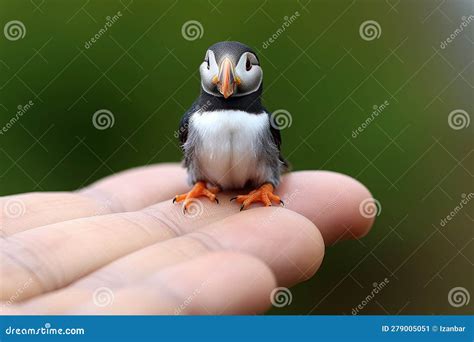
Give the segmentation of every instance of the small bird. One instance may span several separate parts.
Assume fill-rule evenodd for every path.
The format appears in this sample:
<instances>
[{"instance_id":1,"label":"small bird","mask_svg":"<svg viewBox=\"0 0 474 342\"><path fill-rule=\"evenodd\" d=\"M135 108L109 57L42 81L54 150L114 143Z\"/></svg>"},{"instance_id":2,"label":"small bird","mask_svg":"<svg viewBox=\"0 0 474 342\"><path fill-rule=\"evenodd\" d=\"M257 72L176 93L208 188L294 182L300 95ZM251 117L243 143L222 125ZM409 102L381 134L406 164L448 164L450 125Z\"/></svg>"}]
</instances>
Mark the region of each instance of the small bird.
<instances>
[{"instance_id":1,"label":"small bird","mask_svg":"<svg viewBox=\"0 0 474 342\"><path fill-rule=\"evenodd\" d=\"M200 95L180 120L179 137L184 156L184 164L188 172L188 181L193 187L188 193L177 195L172 202L183 202L184 213L195 198L203 196L219 203L215 194L222 190L239 189L249 186L256 188L247 195L240 195L231 199L241 204L241 210L248 208L252 203L261 202L266 206L271 206L272 202L284 205L279 196L273 193L275 188L279 183L282 172L287 171L288 165L280 153L281 137L279 128L261 102L263 87L263 72L256 54L251 48L239 42L231 41L223 41L215 44L208 48L204 60L200 66L201 86Z\"/></svg>"}]
</instances>

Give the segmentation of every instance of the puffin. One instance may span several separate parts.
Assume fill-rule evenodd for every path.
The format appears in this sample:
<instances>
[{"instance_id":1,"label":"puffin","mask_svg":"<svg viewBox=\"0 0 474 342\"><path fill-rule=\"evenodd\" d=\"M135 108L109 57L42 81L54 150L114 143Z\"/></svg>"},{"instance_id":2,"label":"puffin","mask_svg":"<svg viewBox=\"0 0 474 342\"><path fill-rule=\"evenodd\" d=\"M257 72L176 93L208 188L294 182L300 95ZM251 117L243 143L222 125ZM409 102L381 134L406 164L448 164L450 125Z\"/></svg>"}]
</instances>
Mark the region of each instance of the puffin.
<instances>
[{"instance_id":1,"label":"puffin","mask_svg":"<svg viewBox=\"0 0 474 342\"><path fill-rule=\"evenodd\" d=\"M281 138L280 129L268 110L262 105L263 79L263 71L256 53L247 45L234 41L223 41L210 46L207 50L203 61L199 67L201 83L200 95L182 117L178 132L189 184L192 188L189 192L174 196L173 203L183 203L184 214L195 198L204 197L219 204L216 194L220 191L253 188L251 192L231 198L241 205L240 210L247 209L251 204L260 202L265 206L270 206L274 203L284 205L283 201L274 192L279 183L282 173L288 170L288 164L281 154Z\"/></svg>"}]
</instances>

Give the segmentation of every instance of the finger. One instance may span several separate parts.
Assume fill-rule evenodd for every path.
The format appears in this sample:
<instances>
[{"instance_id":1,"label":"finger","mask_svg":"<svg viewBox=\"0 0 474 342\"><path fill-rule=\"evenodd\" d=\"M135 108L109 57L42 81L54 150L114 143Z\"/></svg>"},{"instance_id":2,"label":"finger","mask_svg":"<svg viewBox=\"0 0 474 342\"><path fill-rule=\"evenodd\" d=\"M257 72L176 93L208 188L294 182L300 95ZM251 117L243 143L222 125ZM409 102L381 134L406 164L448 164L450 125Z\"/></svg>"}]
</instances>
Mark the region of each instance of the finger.
<instances>
[{"instance_id":1,"label":"finger","mask_svg":"<svg viewBox=\"0 0 474 342\"><path fill-rule=\"evenodd\" d=\"M220 206L203 200L197 201L191 215L183 215L180 206L167 201L138 212L116 214L76 220L38 228L15 235L7 241L0 241L4 246L0 249L5 256L0 271L8 281L0 283L0 295L7 300L17 289L30 279L36 279L21 295L21 299L62 287L122 256L157 242L201 228L238 212L238 207L226 200L222 200ZM303 172L286 176L281 189L287 193L279 192L289 208L310 217L320 230L326 243L330 244L350 233L350 236L363 236L368 230L374 219L362 216L359 211L359 204L371 194L359 183L346 176L328 172ZM220 194L222 199L229 199L233 194Z\"/></svg>"},{"instance_id":2,"label":"finger","mask_svg":"<svg viewBox=\"0 0 474 342\"><path fill-rule=\"evenodd\" d=\"M0 197L0 224L2 235L10 235L36 227L83 217L102 215L116 212L133 211L170 198L179 192L186 191L186 178L184 169L177 164L161 164L157 165L133 169L110 176L74 193L62 192L31 193L19 195Z\"/></svg>"},{"instance_id":3,"label":"finger","mask_svg":"<svg viewBox=\"0 0 474 342\"><path fill-rule=\"evenodd\" d=\"M105 178L79 191L79 193L96 198L104 198L113 202L113 205L120 211L134 211L171 198L178 193L186 191L188 187L186 180L186 171L180 164L174 163L170 163L136 168L122 172L116 174Z\"/></svg>"},{"instance_id":4,"label":"finger","mask_svg":"<svg viewBox=\"0 0 474 342\"><path fill-rule=\"evenodd\" d=\"M105 287L94 290L87 288L76 288L62 291L68 292L68 296L64 296L65 302L58 303L53 295L41 300L33 300L21 305L17 305L9 308L3 313L10 314L42 314L50 312L49 308L58 308L57 313L64 314L163 314L169 315L178 314L255 314L264 312L270 305L270 295L275 286L274 276L266 265L256 258L243 254L219 252L210 254L175 265L150 274L146 277L128 287L114 290Z\"/></svg>"},{"instance_id":5,"label":"finger","mask_svg":"<svg viewBox=\"0 0 474 342\"><path fill-rule=\"evenodd\" d=\"M377 212L370 212L376 207L371 194L365 186L356 180L346 175L328 171L301 171L288 174L278 189L277 194L281 195L286 207L297 212L311 220L319 228L327 247L341 240L359 238L365 236L372 226Z\"/></svg>"},{"instance_id":6,"label":"finger","mask_svg":"<svg viewBox=\"0 0 474 342\"><path fill-rule=\"evenodd\" d=\"M224 250L236 251L249 254L259 258L271 267L279 285L290 286L308 279L313 276L321 264L324 254L324 243L320 233L314 224L301 215L285 209L278 208L260 208L237 215L233 215L210 225L182 236L170 239L150 246L128 255L100 269L85 279L79 281L74 285L81 286L97 287L106 282L108 286L125 286L163 268L210 252Z\"/></svg>"},{"instance_id":7,"label":"finger","mask_svg":"<svg viewBox=\"0 0 474 342\"><path fill-rule=\"evenodd\" d=\"M269 264L277 275L280 283L290 285L309 278L320 265L324 252L324 246L320 233L309 220L298 214L282 208L261 208L231 216L225 220L206 227L199 231L140 250L139 246L145 247L152 244L152 241L163 241L177 236L169 228L156 226L143 231L146 225L152 225L152 221L142 221L136 228L143 234L139 236L132 229L128 234L120 228L120 222L115 215L103 216L110 219L109 223L103 223L98 229L84 228L70 229L71 221L57 227L50 227L50 232L46 235L40 233L40 228L16 235L14 244L3 242L4 260L0 273L3 278L8 280L0 284L2 299L6 301L14 295L18 301L63 287L108 263L135 250L139 251L106 267L99 276L93 275L91 279L101 282L104 278L110 282L110 286L126 283L158 268L214 250L225 249L247 252L263 259ZM34 254L21 247L25 245L20 239L25 235L37 244L41 240L42 246L35 244ZM67 231L75 231L74 238L70 238L61 243L57 239L46 240L57 234L61 240ZM100 238L96 237L104 234L100 230L106 230L109 234ZM107 227L116 225L115 231ZM17 288L22 288L21 293L17 293ZM53 228L59 230L53 233Z\"/></svg>"},{"instance_id":8,"label":"finger","mask_svg":"<svg viewBox=\"0 0 474 342\"><path fill-rule=\"evenodd\" d=\"M127 287L165 268L212 252L225 250L242 252L257 257L269 265L275 275L278 284L284 286L291 286L312 277L321 264L324 254L324 244L320 233L310 221L295 212L280 208L260 208L252 211L244 212L240 215L234 215L194 232L153 245L126 256L102 268L71 285L72 288L87 288L91 290L105 286L114 290ZM84 298L77 298L77 304L68 300L69 295L68 291L58 291L52 294L56 302L71 305L79 305ZM64 306L51 308L50 313L54 314L64 309ZM46 305L46 302L37 302L38 305Z\"/></svg>"},{"instance_id":9,"label":"finger","mask_svg":"<svg viewBox=\"0 0 474 342\"><path fill-rule=\"evenodd\" d=\"M16 234L0 241L0 300L7 300L15 296L18 288L24 289L18 295L18 300L59 288L122 256L154 243L176 236L174 232L157 217L141 212L133 212L78 219L36 228Z\"/></svg>"},{"instance_id":10,"label":"finger","mask_svg":"<svg viewBox=\"0 0 474 342\"><path fill-rule=\"evenodd\" d=\"M338 173L326 171L301 171L287 174L283 177L282 182L275 192L283 201L286 207L301 214L311 220L318 228L323 236L326 245L330 245L339 240L350 238L359 238L367 234L373 224L375 215L368 215L361 211L361 204L372 205L372 196L366 187L356 180L348 176ZM167 201L151 206L142 211L153 213L159 212L166 213L167 218L178 226L180 230L185 231L199 228L220 220L239 211L240 206L230 201L236 194L235 192L218 193L219 205L202 198L195 199L187 215L183 215L179 204L173 204ZM246 193L242 189L239 193Z\"/></svg>"},{"instance_id":11,"label":"finger","mask_svg":"<svg viewBox=\"0 0 474 342\"><path fill-rule=\"evenodd\" d=\"M358 238L367 234L373 223L375 215L367 215L361 211L361 203L367 203L371 206L372 196L365 186L351 177L338 173L326 171L301 171L287 174L283 177L281 185L276 189L276 194L280 196L287 208L297 212L311 220L320 230L327 245L331 245L336 241L348 238ZM236 194L227 192L219 194L220 204L216 205L204 199L196 199L192 209L193 229L201 227L217 221L238 212L239 206L229 201ZM167 212L169 217L173 222L184 223L183 230L188 222L180 211L172 210L177 206L164 201L144 210ZM246 193L242 189L239 193Z\"/></svg>"}]
</instances>

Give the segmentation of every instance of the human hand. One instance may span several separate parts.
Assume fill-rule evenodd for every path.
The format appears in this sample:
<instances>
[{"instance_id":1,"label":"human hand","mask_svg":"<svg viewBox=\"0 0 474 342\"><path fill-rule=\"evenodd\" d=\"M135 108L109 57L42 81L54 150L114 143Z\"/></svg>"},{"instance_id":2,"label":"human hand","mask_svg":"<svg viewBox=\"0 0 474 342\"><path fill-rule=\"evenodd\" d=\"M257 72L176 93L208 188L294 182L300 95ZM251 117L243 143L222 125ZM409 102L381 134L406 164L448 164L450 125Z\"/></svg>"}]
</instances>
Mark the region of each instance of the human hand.
<instances>
[{"instance_id":1,"label":"human hand","mask_svg":"<svg viewBox=\"0 0 474 342\"><path fill-rule=\"evenodd\" d=\"M180 204L172 204L173 195L187 191L185 170L176 164L162 164L129 170L109 177L76 192L36 193L0 197L0 225L2 236L0 240L0 314L247 314L262 313L271 306L271 291L278 286L292 286L313 276L322 262L325 247L347 238L359 238L367 233L374 221L359 212L359 204L372 197L366 188L349 177L336 173L320 171L305 171L286 174L276 192L284 200L286 207L259 207L239 212L239 206L228 200L237 193L219 193L220 205L204 199L195 202L187 215L183 215Z\"/></svg>"}]
</instances>

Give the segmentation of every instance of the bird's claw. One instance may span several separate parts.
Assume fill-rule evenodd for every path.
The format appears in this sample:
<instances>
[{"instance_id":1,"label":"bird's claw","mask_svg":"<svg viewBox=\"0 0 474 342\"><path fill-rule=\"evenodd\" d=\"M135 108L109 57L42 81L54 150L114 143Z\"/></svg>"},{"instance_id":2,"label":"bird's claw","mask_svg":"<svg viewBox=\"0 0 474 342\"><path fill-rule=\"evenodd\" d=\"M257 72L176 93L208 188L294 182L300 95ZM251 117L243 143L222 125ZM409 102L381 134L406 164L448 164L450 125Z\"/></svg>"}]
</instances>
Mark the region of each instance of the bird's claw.
<instances>
[{"instance_id":1,"label":"bird's claw","mask_svg":"<svg viewBox=\"0 0 474 342\"><path fill-rule=\"evenodd\" d=\"M247 209L252 203L261 202L267 207L272 206L272 201L280 204L284 205L283 201L281 201L280 197L273 193L274 189L272 184L266 182L265 184L255 190L254 190L247 195L242 195L231 198L230 201L237 200L238 203L241 204L240 211Z\"/></svg>"},{"instance_id":2,"label":"bird's claw","mask_svg":"<svg viewBox=\"0 0 474 342\"><path fill-rule=\"evenodd\" d=\"M189 192L179 195L175 196L172 201L174 205L174 203L179 203L184 201L183 214L186 214L188 205L191 201L200 197L206 197L210 200L215 202L218 204L220 203L215 194L220 190L216 188L211 189L207 189L205 182L197 182Z\"/></svg>"}]
</instances>

